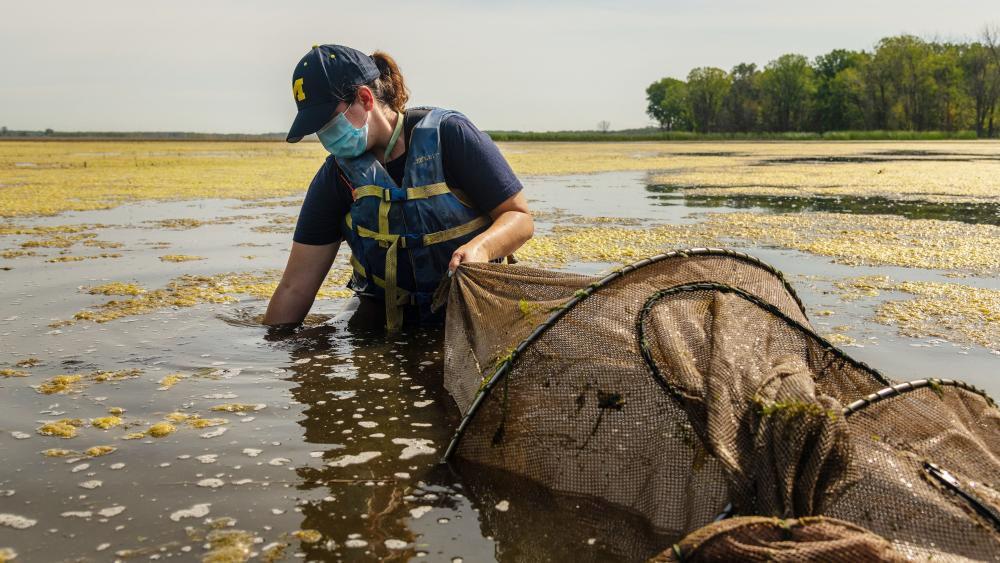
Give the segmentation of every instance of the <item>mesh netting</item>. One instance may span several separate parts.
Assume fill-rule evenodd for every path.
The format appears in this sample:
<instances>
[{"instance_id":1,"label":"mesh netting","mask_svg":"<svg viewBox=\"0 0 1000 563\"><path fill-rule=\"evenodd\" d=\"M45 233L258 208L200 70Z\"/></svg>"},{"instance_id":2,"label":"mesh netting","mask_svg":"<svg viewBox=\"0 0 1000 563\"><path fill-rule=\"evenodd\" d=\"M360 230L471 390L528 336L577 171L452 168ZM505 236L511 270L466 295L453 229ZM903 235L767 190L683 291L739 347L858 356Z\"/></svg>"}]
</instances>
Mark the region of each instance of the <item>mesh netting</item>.
<instances>
[{"instance_id":1,"label":"mesh netting","mask_svg":"<svg viewBox=\"0 0 1000 563\"><path fill-rule=\"evenodd\" d=\"M886 557L936 557L1000 558L998 523L1000 468L1000 412L980 391L945 379L896 386L875 370L847 356L813 332L797 297L778 271L748 256L724 250L701 249L660 255L600 278L489 264L462 265L448 289L444 384L466 415L446 455L518 475L559 493L597 499L644 518L657 534L678 539L730 514L791 519L824 515L784 541L802 542L802 549L788 548L787 556L814 557L808 545L856 545L857 553L882 553ZM748 527L715 525L702 531L711 536L711 554L727 544L776 557L766 533L758 545L743 538L747 529L774 525L753 520Z\"/></svg>"}]
</instances>

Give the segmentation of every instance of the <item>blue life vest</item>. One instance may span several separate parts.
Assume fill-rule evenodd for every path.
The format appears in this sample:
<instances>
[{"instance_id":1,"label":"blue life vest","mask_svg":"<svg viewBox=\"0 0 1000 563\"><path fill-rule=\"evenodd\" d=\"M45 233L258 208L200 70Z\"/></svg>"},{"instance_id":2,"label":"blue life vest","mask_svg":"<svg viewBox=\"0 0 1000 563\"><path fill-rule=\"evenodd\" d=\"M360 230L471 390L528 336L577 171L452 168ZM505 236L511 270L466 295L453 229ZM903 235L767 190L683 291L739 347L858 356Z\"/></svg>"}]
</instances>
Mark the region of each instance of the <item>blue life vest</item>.
<instances>
[{"instance_id":1,"label":"blue life vest","mask_svg":"<svg viewBox=\"0 0 1000 563\"><path fill-rule=\"evenodd\" d=\"M361 294L379 297L385 301L386 325L391 332L402 326L403 307L415 304L422 320L431 317L429 306L434 292L446 271L454 250L488 228L491 219L455 196L445 183L439 131L441 121L460 113L438 108L432 108L413 128L409 142L402 187L398 187L383 166L369 151L353 159L336 159L336 163L351 185L354 201L342 224L343 235L351 249L354 273L347 287Z\"/></svg>"}]
</instances>

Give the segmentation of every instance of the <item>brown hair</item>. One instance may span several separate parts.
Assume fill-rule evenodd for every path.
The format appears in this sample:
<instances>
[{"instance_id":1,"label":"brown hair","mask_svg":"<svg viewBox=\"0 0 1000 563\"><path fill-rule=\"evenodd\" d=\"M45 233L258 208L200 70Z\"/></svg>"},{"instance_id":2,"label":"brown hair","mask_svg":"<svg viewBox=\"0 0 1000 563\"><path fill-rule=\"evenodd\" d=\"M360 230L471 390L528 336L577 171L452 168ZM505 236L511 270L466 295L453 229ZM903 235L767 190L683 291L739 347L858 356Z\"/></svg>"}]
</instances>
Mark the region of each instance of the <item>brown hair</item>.
<instances>
[{"instance_id":1,"label":"brown hair","mask_svg":"<svg viewBox=\"0 0 1000 563\"><path fill-rule=\"evenodd\" d=\"M409 98L409 92L405 84L403 77L395 60L385 52L375 51L371 56L380 72L380 76L368 84L377 99L385 105L394 109L402 113Z\"/></svg>"}]
</instances>

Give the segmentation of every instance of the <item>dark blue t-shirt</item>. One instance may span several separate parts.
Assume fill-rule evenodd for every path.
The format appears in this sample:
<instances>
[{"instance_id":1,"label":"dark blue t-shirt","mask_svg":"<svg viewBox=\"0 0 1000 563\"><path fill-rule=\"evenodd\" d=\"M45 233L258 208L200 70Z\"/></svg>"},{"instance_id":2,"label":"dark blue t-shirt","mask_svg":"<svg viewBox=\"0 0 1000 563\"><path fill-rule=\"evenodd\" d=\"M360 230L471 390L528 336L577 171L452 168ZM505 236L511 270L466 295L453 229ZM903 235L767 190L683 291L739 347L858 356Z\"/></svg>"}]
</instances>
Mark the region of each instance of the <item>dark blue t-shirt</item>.
<instances>
[{"instance_id":1,"label":"dark blue t-shirt","mask_svg":"<svg viewBox=\"0 0 1000 563\"><path fill-rule=\"evenodd\" d=\"M443 121L440 126L440 138L445 179L448 186L467 195L473 205L485 214L507 199L521 191L522 185L490 137L479 130L465 116L455 115ZM350 190L340 178L334 159L331 155L320 168L311 183L302 205L293 237L294 242L312 245L324 245L342 240L340 225L353 202ZM397 184L401 186L409 142L405 153L387 163L385 169ZM404 122L404 133L408 139L414 126L426 114L428 110L407 110Z\"/></svg>"}]
</instances>

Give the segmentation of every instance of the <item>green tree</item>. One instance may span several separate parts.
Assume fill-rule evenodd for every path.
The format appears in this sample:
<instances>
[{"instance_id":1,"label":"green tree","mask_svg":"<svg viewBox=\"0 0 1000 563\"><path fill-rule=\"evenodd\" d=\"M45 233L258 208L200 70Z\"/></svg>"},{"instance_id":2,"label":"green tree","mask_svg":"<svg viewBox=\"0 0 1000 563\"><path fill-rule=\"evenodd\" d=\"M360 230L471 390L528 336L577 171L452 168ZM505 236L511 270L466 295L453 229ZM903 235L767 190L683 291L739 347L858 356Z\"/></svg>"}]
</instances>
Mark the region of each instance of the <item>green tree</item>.
<instances>
[{"instance_id":1,"label":"green tree","mask_svg":"<svg viewBox=\"0 0 1000 563\"><path fill-rule=\"evenodd\" d=\"M647 99L647 114L658 122L661 128L667 130L690 130L690 121L688 111L687 86L683 81L672 78L664 78L653 83L646 89Z\"/></svg>"},{"instance_id":2,"label":"green tree","mask_svg":"<svg viewBox=\"0 0 1000 563\"><path fill-rule=\"evenodd\" d=\"M760 74L755 63L741 63L734 66L730 74L731 86L723 104L725 112L726 122L725 130L738 132L748 132L758 130L760 125L760 99L759 80Z\"/></svg>"},{"instance_id":3,"label":"green tree","mask_svg":"<svg viewBox=\"0 0 1000 563\"><path fill-rule=\"evenodd\" d=\"M962 87L971 100L973 107L973 126L978 137L984 137L987 133L986 127L988 119L997 103L997 99L1000 94L1000 70L988 48L981 43L977 42L966 46L961 51L958 62L963 72Z\"/></svg>"},{"instance_id":4,"label":"green tree","mask_svg":"<svg viewBox=\"0 0 1000 563\"><path fill-rule=\"evenodd\" d=\"M937 84L933 75L930 45L918 37L907 35L882 39L877 46L874 57L886 71L897 93L897 104L893 108L900 128L911 130L924 130L929 128L937 94Z\"/></svg>"},{"instance_id":5,"label":"green tree","mask_svg":"<svg viewBox=\"0 0 1000 563\"><path fill-rule=\"evenodd\" d=\"M807 128L811 102L815 89L812 69L804 56L795 54L786 54L767 64L761 76L762 111L766 126L773 131L801 131Z\"/></svg>"},{"instance_id":6,"label":"green tree","mask_svg":"<svg viewBox=\"0 0 1000 563\"><path fill-rule=\"evenodd\" d=\"M841 49L836 49L827 54L817 57L813 65L816 89L814 100L814 126L820 131L859 129L864 128L863 97L859 82L858 69L866 62L864 53Z\"/></svg>"},{"instance_id":7,"label":"green tree","mask_svg":"<svg viewBox=\"0 0 1000 563\"><path fill-rule=\"evenodd\" d=\"M723 111L723 102L731 87L731 79L724 70L712 67L700 67L694 69L689 73L687 81L688 99L690 114L695 129L700 132L720 131Z\"/></svg>"}]
</instances>

